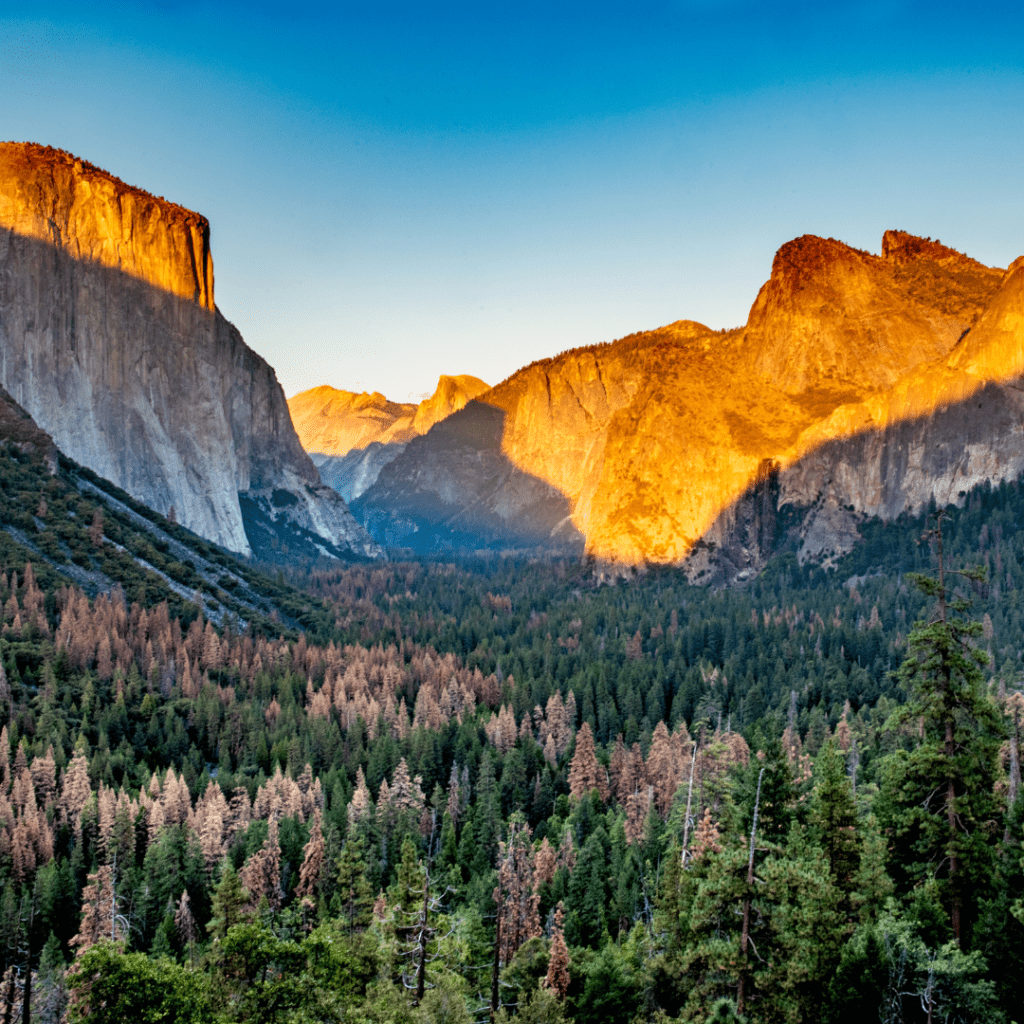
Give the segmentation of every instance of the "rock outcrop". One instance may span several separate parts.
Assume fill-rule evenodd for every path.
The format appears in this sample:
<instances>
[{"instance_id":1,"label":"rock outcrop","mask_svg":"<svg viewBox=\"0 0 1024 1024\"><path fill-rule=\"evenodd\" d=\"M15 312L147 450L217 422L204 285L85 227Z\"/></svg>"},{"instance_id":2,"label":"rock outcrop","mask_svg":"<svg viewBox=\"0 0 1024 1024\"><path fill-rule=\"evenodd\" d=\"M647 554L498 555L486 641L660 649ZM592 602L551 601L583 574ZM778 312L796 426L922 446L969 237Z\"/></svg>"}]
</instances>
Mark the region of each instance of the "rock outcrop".
<instances>
[{"instance_id":1,"label":"rock outcrop","mask_svg":"<svg viewBox=\"0 0 1024 1024\"><path fill-rule=\"evenodd\" d=\"M343 456L353 450L362 449L372 443L388 444L406 442L416 435L412 424L418 408L415 404L392 402L379 393L353 393L324 385L300 393L288 401L290 415L303 448L314 456Z\"/></svg>"},{"instance_id":2,"label":"rock outcrop","mask_svg":"<svg viewBox=\"0 0 1024 1024\"><path fill-rule=\"evenodd\" d=\"M272 368L250 349L216 307L208 222L198 214L149 195L64 152L30 144L0 144L0 382L56 442L61 450L160 512L174 508L179 522L235 552L251 553L239 499L240 492L257 505L276 490L294 495L289 514L322 539L327 550L374 557L379 551L338 498L323 485L292 427L285 398Z\"/></svg>"},{"instance_id":3,"label":"rock outcrop","mask_svg":"<svg viewBox=\"0 0 1024 1024\"><path fill-rule=\"evenodd\" d=\"M535 363L479 397L500 419L500 437L463 448L446 471L451 446L433 431L406 447L352 507L381 536L424 548L437 543L447 524L476 517L491 543L537 543L539 525L557 527L558 544L567 536L565 525L516 511L511 473L474 481L464 468L473 459L492 465L499 455L520 474L513 487L547 487L562 497L574 531L594 557L613 562L685 563L694 579L722 581L750 576L782 539L780 520L796 522L790 537L803 558L827 559L850 548L864 515L893 516L931 501L953 501L977 482L1017 476L1024 468L1024 406L1016 383L1024 369L1024 266L992 269L932 240L887 231L878 257L831 240L805 236L783 246L743 328L717 333L689 321ZM468 409L445 421L455 431Z\"/></svg>"},{"instance_id":4,"label":"rock outcrop","mask_svg":"<svg viewBox=\"0 0 1024 1024\"><path fill-rule=\"evenodd\" d=\"M375 482L382 468L401 454L410 440L428 432L433 426L490 388L488 384L471 375L441 376L434 394L418 404L391 402L379 393L355 393L322 386L300 393L289 400L289 409L302 445L319 469L323 480L349 501L359 496Z\"/></svg>"}]
</instances>

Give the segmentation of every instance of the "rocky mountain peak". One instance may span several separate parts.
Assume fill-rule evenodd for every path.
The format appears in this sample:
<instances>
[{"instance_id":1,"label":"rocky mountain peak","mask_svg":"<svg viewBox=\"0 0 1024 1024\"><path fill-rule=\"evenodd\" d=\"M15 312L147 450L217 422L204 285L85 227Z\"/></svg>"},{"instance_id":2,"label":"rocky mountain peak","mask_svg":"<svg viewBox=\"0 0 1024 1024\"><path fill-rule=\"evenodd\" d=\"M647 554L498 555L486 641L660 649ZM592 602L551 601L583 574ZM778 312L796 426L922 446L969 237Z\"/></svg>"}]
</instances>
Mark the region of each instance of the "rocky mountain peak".
<instances>
[{"instance_id":1,"label":"rocky mountain peak","mask_svg":"<svg viewBox=\"0 0 1024 1024\"><path fill-rule=\"evenodd\" d=\"M433 395L419 404L413 423L413 429L418 434L426 434L432 426L464 407L467 403L490 389L490 385L471 375L448 376L442 374Z\"/></svg>"},{"instance_id":2,"label":"rocky mountain peak","mask_svg":"<svg viewBox=\"0 0 1024 1024\"><path fill-rule=\"evenodd\" d=\"M884 235L882 258L833 240L806 235L784 244L774 258L771 275L750 311L745 336L754 371L792 393L815 392L841 397L865 390L885 390L918 363L944 359L979 316L1002 282L1002 271L985 266L941 244L893 230Z\"/></svg>"},{"instance_id":3,"label":"rocky mountain peak","mask_svg":"<svg viewBox=\"0 0 1024 1024\"><path fill-rule=\"evenodd\" d=\"M986 273L991 269L960 252L930 238L922 238L901 230L887 230L882 237L882 259L899 266L922 260L949 267L978 270Z\"/></svg>"}]
</instances>

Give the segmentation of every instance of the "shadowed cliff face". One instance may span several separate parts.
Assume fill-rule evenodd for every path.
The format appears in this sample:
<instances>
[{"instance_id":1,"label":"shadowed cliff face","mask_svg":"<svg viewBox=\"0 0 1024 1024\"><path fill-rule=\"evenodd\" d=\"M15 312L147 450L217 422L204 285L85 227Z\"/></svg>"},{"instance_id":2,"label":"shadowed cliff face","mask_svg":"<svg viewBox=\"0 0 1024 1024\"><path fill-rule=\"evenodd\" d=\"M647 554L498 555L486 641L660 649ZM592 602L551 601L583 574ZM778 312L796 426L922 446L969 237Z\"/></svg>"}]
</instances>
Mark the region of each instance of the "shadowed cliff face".
<instances>
[{"instance_id":1,"label":"shadowed cliff face","mask_svg":"<svg viewBox=\"0 0 1024 1024\"><path fill-rule=\"evenodd\" d=\"M313 455L312 459L319 471L323 482L338 492L346 502L351 502L368 490L378 478L382 468L399 456L406 449L406 444L397 442L385 443L371 442L363 448L354 448L342 456Z\"/></svg>"},{"instance_id":2,"label":"shadowed cliff face","mask_svg":"<svg viewBox=\"0 0 1024 1024\"><path fill-rule=\"evenodd\" d=\"M826 558L853 545L863 515L893 516L935 500L954 500L974 483L1014 476L1024 470L1021 403L1015 384L1024 367L1024 266L992 270L936 242L887 231L879 257L807 235L783 246L743 328L720 334L688 321L605 345L578 350L527 367L477 399L503 413L500 453L522 472L562 493L588 552L607 561L685 563L694 578L722 581L754 572L779 539L774 521L782 509L796 515L801 557ZM358 505L368 523L398 489L417 495L424 510L442 490L448 506L497 507L503 498L500 488L479 487L455 470L443 479L444 454L432 431L394 460ZM424 461L434 467L428 479L417 475Z\"/></svg>"},{"instance_id":3,"label":"shadowed cliff face","mask_svg":"<svg viewBox=\"0 0 1024 1024\"><path fill-rule=\"evenodd\" d=\"M63 153L34 146L0 144L0 382L67 454L161 512L173 508L182 524L236 552L250 553L239 504L239 493L287 489L298 494L303 516L320 526L331 545L369 554L377 550L335 495L321 492L319 476L295 436L282 390L271 367L251 350L215 307L207 221L195 214L141 193Z\"/></svg>"},{"instance_id":4,"label":"shadowed cliff face","mask_svg":"<svg viewBox=\"0 0 1024 1024\"><path fill-rule=\"evenodd\" d=\"M373 490L376 499L368 505L357 499L352 508L370 527L374 535L389 544L409 547L426 552L458 547L545 547L580 551L584 542L569 520L570 506L564 495L541 480L524 473L500 452L505 414L497 407L472 400L466 407L435 425L428 436L411 440L404 453L382 469ZM466 501L468 494L476 495L476 501Z\"/></svg>"}]
</instances>

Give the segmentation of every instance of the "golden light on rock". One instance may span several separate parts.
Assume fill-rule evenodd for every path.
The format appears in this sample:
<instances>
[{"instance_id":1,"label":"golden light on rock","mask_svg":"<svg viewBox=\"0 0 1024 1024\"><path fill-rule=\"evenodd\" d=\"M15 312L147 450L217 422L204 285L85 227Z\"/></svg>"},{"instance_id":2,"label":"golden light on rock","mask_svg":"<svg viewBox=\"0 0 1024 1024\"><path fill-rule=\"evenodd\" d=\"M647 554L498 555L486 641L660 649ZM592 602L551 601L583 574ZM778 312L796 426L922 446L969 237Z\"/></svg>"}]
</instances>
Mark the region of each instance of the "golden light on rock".
<instances>
[{"instance_id":1,"label":"golden light on rock","mask_svg":"<svg viewBox=\"0 0 1024 1024\"><path fill-rule=\"evenodd\" d=\"M739 515L761 515L741 508L741 498L775 480L779 503L816 510L804 525L805 549L848 546L857 531L846 510L890 516L934 498L942 505L981 480L1015 476L1024 469L1024 414L1012 389L1000 392L1001 435L971 446L969 435L985 410L971 412L974 397L992 383L1012 381L1024 371L1024 260L1005 271L985 266L937 242L893 231L885 234L880 257L835 241L806 235L782 247L743 327L720 333L688 320L602 345L574 350L525 368L476 399L501 414L500 452L513 469L565 496L572 524L596 558L632 564L686 562L700 573L699 548L726 542ZM436 491L453 510L487 507L509 523L532 507L523 477L494 471L475 489L462 469L445 471L442 439L430 434L415 452L411 448L390 467L387 493L371 488L365 499L380 511L390 502L416 500L417 467L427 466ZM756 565L758 552L739 550L733 561ZM912 437L892 437L902 424L918 424Z\"/></svg>"},{"instance_id":2,"label":"golden light on rock","mask_svg":"<svg viewBox=\"0 0 1024 1024\"><path fill-rule=\"evenodd\" d=\"M335 493L323 485L293 430L282 389L272 368L252 350L216 307L208 222L203 216L138 190L64 152L32 144L0 143L0 383L67 454L163 514L173 507L177 521L231 550L247 554L251 551L242 502L266 515L284 515L325 542L373 556L380 553ZM282 490L293 496L284 512L272 505L275 493Z\"/></svg>"},{"instance_id":3,"label":"golden light on rock","mask_svg":"<svg viewBox=\"0 0 1024 1024\"><path fill-rule=\"evenodd\" d=\"M294 425L305 450L316 455L342 456L351 451L363 449L374 442L384 444L403 443L428 432L430 428L488 390L490 386L478 378L468 375L441 375L433 395L418 404L392 402L378 392L355 393L322 385L295 395L288 403Z\"/></svg>"},{"instance_id":4,"label":"golden light on rock","mask_svg":"<svg viewBox=\"0 0 1024 1024\"><path fill-rule=\"evenodd\" d=\"M0 144L0 178L5 187L0 190L0 225L22 236L48 242L79 260L118 270L176 296L191 300L212 313L215 309L213 264L207 218L130 186L102 170L63 151L28 143Z\"/></svg>"}]
</instances>

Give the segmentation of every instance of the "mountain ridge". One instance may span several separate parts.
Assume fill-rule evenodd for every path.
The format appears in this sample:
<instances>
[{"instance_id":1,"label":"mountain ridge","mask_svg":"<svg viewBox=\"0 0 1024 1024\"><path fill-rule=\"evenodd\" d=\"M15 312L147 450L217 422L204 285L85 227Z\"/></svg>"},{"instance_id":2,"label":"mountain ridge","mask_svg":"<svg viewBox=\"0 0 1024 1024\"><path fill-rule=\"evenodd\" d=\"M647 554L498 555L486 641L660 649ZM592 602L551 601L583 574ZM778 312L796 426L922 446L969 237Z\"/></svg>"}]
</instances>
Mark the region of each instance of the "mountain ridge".
<instances>
[{"instance_id":1,"label":"mountain ridge","mask_svg":"<svg viewBox=\"0 0 1024 1024\"><path fill-rule=\"evenodd\" d=\"M304 450L309 452L323 479L348 501L357 497L375 482L384 466L403 452L407 444L490 388L484 381L470 375L440 375L434 394L417 404L392 402L378 392L353 393L324 385L296 394L287 404Z\"/></svg>"},{"instance_id":2,"label":"mountain ridge","mask_svg":"<svg viewBox=\"0 0 1024 1024\"><path fill-rule=\"evenodd\" d=\"M586 552L609 563L685 563L696 579L733 578L757 569L778 539L768 527L785 507L804 509L798 533L817 538L803 556L829 558L850 548L858 517L920 507L932 497L957 496L964 482L1015 477L1023 467L1017 393L1006 387L1024 368L1019 272L987 267L940 243L892 230L882 237L882 255L869 254L833 239L802 236L781 247L743 327L721 332L687 321L542 360L523 368L475 400L499 409L503 426L497 446L510 465L505 482L488 482L488 492L443 479L430 435L403 451L352 506L358 516L391 541L415 545L427 537L416 506L442 500L431 514L439 523L477 509L483 518L506 511L504 536L487 528L488 543L510 545L536 536L535 524L517 525L508 495L524 487L518 473L561 495ZM928 431L945 431L940 444L954 447L958 430L976 439L961 459L922 469L939 440ZM987 433L966 400L987 387L1003 434ZM886 430L906 448L907 477L886 461L884 441L870 446L864 436L886 437ZM827 467L813 456L826 445L834 456ZM859 478L874 479L874 493L856 489ZM428 482L416 460L433 465Z\"/></svg>"}]
</instances>

